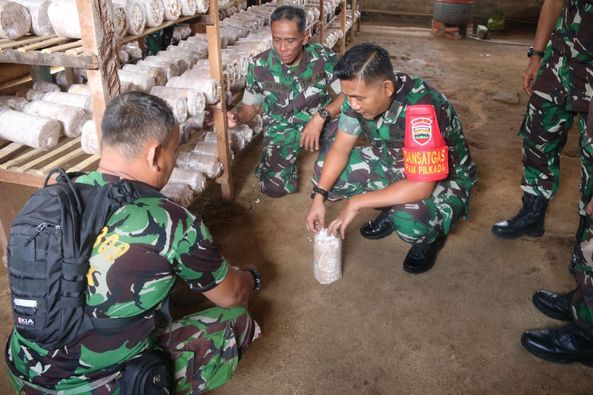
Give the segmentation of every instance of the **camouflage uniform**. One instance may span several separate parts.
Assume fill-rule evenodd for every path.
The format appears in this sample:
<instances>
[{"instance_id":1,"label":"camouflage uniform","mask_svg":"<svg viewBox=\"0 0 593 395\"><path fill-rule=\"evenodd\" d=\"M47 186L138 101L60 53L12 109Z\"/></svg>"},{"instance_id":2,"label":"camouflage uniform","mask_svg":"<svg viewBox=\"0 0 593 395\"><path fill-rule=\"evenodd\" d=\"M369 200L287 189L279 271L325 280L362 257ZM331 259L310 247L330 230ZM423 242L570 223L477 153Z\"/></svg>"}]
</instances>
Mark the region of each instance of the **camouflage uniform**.
<instances>
[{"instance_id":1,"label":"camouflage uniform","mask_svg":"<svg viewBox=\"0 0 593 395\"><path fill-rule=\"evenodd\" d=\"M350 155L348 163L331 190L329 196L330 200L340 199L370 191L383 189L396 182L405 178L402 148L404 144L405 128L405 111L407 106L418 104L434 104L439 126L443 137L447 143L449 155L449 177L437 183L431 197L421 201L393 206L390 210L390 218L398 235L405 241L412 243L433 242L441 234L448 234L456 220L467 215L470 193L476 181L476 169L469 152L460 121L453 108L442 94L420 79L413 78L403 73L396 73L396 88L390 108L376 120L365 120L351 108L347 100L344 101L339 121L339 130L350 135L360 135L363 131L372 145L354 148ZM317 183L325 159L321 157L316 164L313 183Z\"/></svg>"},{"instance_id":2,"label":"camouflage uniform","mask_svg":"<svg viewBox=\"0 0 593 395\"><path fill-rule=\"evenodd\" d=\"M225 278L230 266L213 245L211 235L201 220L173 202L161 197L146 197L137 199L113 213L97 238L93 247L87 279L87 313L94 317L130 317L145 314L144 318L134 322L118 333L102 334L97 331L91 331L80 336L75 342L56 350L47 350L13 332L8 342L7 357L10 378L17 392L23 388L27 394L47 393L52 390L62 393L91 394L119 393L119 372L123 364L141 353L154 348L160 337L163 348L172 350L175 367L176 392L185 393L191 390L200 393L221 385L230 378L237 364L238 359L248 348L254 333L254 322L244 307L228 309L214 308L188 316L174 322L171 335L173 341L165 347L162 339L169 336L156 328L156 315L154 311L170 293L177 276L187 282L192 290L199 292L211 290ZM103 185L118 178L94 172L76 179L80 183Z\"/></svg>"},{"instance_id":3,"label":"camouflage uniform","mask_svg":"<svg viewBox=\"0 0 593 395\"><path fill-rule=\"evenodd\" d=\"M576 323L591 334L593 334L593 221L588 214L586 217L586 227L581 240L578 240L575 256L572 268L573 268L577 287L573 292L569 293L569 298L572 309L573 317ZM588 133L593 134L593 99L589 106L588 122L589 128Z\"/></svg>"},{"instance_id":4,"label":"camouflage uniform","mask_svg":"<svg viewBox=\"0 0 593 395\"><path fill-rule=\"evenodd\" d=\"M243 103L249 105L261 105L262 111L265 144L260 162L256 170L256 175L260 182L260 187L263 193L275 197L298 191L296 161L301 149L300 145L301 133L305 126L316 112L331 102L330 86L335 94L340 92L339 81L333 76L333 68L337 61L335 54L322 45L310 43L304 46L301 60L297 67L289 67L281 62L273 48L257 56L249 67L243 99ZM331 140L337 126L337 120L326 123L321 143L323 149L328 146L326 142Z\"/></svg>"},{"instance_id":5,"label":"camouflage uniform","mask_svg":"<svg viewBox=\"0 0 593 395\"><path fill-rule=\"evenodd\" d=\"M586 133L586 121L589 102L593 94L593 0L569 0L553 31L534 84L533 90L519 134L523 137L523 160L524 172L522 182L522 188L526 193L551 199L558 189L559 183L559 155L567 140L567 133L577 116L580 135L581 159L581 189L582 197L579 207L580 214L585 215L584 207L593 195L593 184L589 181L593 170L593 133Z\"/></svg>"}]
</instances>

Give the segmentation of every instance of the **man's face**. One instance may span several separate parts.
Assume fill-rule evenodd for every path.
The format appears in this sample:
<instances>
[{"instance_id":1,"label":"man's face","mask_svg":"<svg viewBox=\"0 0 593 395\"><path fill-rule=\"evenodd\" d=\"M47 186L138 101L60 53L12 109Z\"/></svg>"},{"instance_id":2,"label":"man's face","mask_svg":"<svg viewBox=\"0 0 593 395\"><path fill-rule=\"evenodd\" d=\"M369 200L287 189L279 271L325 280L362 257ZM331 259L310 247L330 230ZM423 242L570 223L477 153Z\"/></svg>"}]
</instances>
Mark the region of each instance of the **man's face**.
<instances>
[{"instance_id":1,"label":"man's face","mask_svg":"<svg viewBox=\"0 0 593 395\"><path fill-rule=\"evenodd\" d=\"M307 43L309 38L307 32L299 32L297 22L293 20L278 20L273 22L271 27L273 44L275 50L282 63L288 66L292 66L298 64L302 55L303 45Z\"/></svg>"},{"instance_id":2,"label":"man's face","mask_svg":"<svg viewBox=\"0 0 593 395\"><path fill-rule=\"evenodd\" d=\"M367 85L363 80L356 78L351 80L340 80L341 90L345 96L353 110L360 114L364 119L371 120L384 113L390 106L392 101L391 97L394 90L393 83L388 80L375 82Z\"/></svg>"}]
</instances>

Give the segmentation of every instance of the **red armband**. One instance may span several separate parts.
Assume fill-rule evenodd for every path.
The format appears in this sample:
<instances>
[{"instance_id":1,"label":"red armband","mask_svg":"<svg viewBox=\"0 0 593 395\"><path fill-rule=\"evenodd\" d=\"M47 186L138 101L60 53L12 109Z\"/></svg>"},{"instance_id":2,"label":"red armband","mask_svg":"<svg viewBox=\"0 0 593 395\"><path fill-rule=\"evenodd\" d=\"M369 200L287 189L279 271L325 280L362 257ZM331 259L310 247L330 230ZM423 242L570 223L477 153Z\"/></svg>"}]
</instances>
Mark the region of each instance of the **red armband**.
<instances>
[{"instance_id":1,"label":"red armband","mask_svg":"<svg viewBox=\"0 0 593 395\"><path fill-rule=\"evenodd\" d=\"M442 136L436 118L435 110L433 105L411 105L406 108L406 124L404 146L403 150L404 160L404 172L408 179L414 181L436 181L446 179L448 175L448 149Z\"/></svg>"}]
</instances>

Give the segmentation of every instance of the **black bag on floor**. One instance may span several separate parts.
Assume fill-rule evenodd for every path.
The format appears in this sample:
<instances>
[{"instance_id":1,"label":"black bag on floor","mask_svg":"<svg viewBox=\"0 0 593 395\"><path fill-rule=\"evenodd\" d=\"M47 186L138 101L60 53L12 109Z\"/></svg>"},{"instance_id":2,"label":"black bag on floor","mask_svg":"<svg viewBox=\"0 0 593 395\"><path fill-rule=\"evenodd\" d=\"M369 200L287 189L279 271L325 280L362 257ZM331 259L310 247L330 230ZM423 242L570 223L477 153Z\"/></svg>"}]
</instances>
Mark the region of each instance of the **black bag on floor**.
<instances>
[{"instance_id":1,"label":"black bag on floor","mask_svg":"<svg viewBox=\"0 0 593 395\"><path fill-rule=\"evenodd\" d=\"M7 250L8 268L14 323L16 330L24 337L50 350L69 344L81 334L92 329L107 331L118 330L139 319L143 319L143 315L129 318L91 318L85 311L85 292L87 285L86 276L93 244L97 236L111 214L117 209L139 197L152 196L162 196L159 192L143 183L127 181L109 183L104 186L77 184L71 179L85 173L67 174L63 169L54 169L49 174L42 189L38 190L30 197L12 225ZM46 185L53 173L60 173L56 184Z\"/></svg>"},{"instance_id":2,"label":"black bag on floor","mask_svg":"<svg viewBox=\"0 0 593 395\"><path fill-rule=\"evenodd\" d=\"M171 368L169 360L163 352L158 350L153 350L127 362L124 367L123 375L119 382L122 395L158 395L169 394L172 386L170 368Z\"/></svg>"}]
</instances>

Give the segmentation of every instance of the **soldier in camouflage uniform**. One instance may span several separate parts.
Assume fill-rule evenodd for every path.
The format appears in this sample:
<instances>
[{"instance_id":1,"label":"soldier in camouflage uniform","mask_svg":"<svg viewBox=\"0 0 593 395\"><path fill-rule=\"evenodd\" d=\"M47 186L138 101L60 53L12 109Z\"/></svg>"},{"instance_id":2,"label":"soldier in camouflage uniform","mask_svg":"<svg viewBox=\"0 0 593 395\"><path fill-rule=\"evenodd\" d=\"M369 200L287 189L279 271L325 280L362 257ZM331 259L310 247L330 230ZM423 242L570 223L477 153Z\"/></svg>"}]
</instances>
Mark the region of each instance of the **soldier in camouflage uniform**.
<instances>
[{"instance_id":1,"label":"soldier in camouflage uniform","mask_svg":"<svg viewBox=\"0 0 593 395\"><path fill-rule=\"evenodd\" d=\"M163 196L139 198L115 211L110 217L94 243L87 277L86 312L95 318L144 317L131 323L124 329L108 334L95 330L83 334L71 344L54 349L46 349L13 331L7 346L7 359L10 379L16 391L28 394L97 394L120 393L120 379L127 362L159 346L169 354L174 365L175 393L201 393L224 384L231 377L239 359L247 351L256 331L256 325L244 306L256 283L256 272L235 270L213 245L210 233L200 218ZM179 129L167 104L159 98L142 93L133 92L121 96L110 103L103 118L102 154L99 170L77 178L78 183L102 185L122 179L138 180L159 190L165 185L174 166L179 139ZM169 295L177 278L183 279L192 290L202 294L219 306L187 316L173 322L172 330L158 327L155 312Z\"/></svg>"},{"instance_id":2,"label":"soldier in camouflage uniform","mask_svg":"<svg viewBox=\"0 0 593 395\"><path fill-rule=\"evenodd\" d=\"M296 192L298 188L296 162L302 148L310 151L327 148L331 141L337 125L336 121L331 121L332 115L337 115L343 98L339 93L339 83L333 74L333 68L337 60L335 54L322 45L309 43L309 34L306 30L306 18L303 9L290 6L284 6L276 8L271 17L272 40L274 48L257 56L249 66L242 103L229 114L229 127L248 122L261 111L263 119L264 139L264 147L262 156L256 171L262 193L272 197L280 197L286 194ZM323 128L323 137L320 144L320 135Z\"/></svg>"},{"instance_id":3,"label":"soldier in camouflage uniform","mask_svg":"<svg viewBox=\"0 0 593 395\"><path fill-rule=\"evenodd\" d=\"M593 220L593 198L586 207L585 225L580 239L577 243L572 264L577 286L574 290L567 293L559 293L541 289L534 294L532 299L535 306L544 314L555 319L569 322L564 325L550 329L543 329L529 330L523 334L521 341L526 350L543 359L557 363L579 362L589 366L593 366ZM593 100L589 104L588 127L588 133L593 135Z\"/></svg>"},{"instance_id":4,"label":"soldier in camouflage uniform","mask_svg":"<svg viewBox=\"0 0 593 395\"><path fill-rule=\"evenodd\" d=\"M321 157L315 166L313 200L307 218L308 229L315 232L324 227L325 208L322 201L349 198L343 210L328 228L331 233L344 235L345 229L361 208L378 208L382 210L377 218L361 228L362 235L370 239L379 239L395 231L400 238L413 245L404 262L404 270L413 273L421 273L431 268L446 237L457 220L467 215L471 189L476 181L476 170L471 158L459 119L451 105L442 94L422 80L402 73L394 73L388 52L383 48L369 44L352 47L336 65L335 73L340 80L342 92L345 96L336 139L325 158ZM448 148L449 176L437 182L411 181L404 173L404 157L403 150L407 108L421 104L433 105L436 115L436 119ZM358 137L363 132L371 145L354 148Z\"/></svg>"},{"instance_id":5,"label":"soldier in camouflage uniform","mask_svg":"<svg viewBox=\"0 0 593 395\"><path fill-rule=\"evenodd\" d=\"M560 153L567 140L567 133L575 120L578 124L581 153L581 176L579 212L581 219L576 238L580 238L584 228L585 206L593 195L593 184L590 177L593 172L593 134L586 132L588 104L593 94L593 0L545 0L541 11L533 48L529 50L530 62L524 74L524 88L531 97L519 134L523 137L523 176L521 187L524 192L523 205L517 216L493 225L492 232L499 237L514 238L524 235L538 237L543 235L545 214L549 200L553 197L559 186L559 161Z\"/></svg>"}]
</instances>

